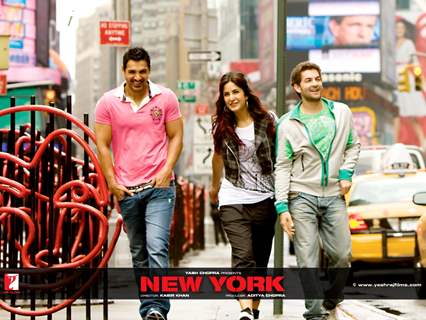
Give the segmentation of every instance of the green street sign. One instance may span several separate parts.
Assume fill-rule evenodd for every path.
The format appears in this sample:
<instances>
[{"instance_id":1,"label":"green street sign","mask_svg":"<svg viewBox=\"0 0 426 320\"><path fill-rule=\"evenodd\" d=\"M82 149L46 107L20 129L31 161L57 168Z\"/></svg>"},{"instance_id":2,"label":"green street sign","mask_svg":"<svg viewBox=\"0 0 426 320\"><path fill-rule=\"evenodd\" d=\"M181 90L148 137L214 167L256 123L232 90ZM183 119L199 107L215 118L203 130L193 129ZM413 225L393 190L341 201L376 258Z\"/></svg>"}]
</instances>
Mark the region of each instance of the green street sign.
<instances>
[{"instance_id":1,"label":"green street sign","mask_svg":"<svg viewBox=\"0 0 426 320\"><path fill-rule=\"evenodd\" d=\"M189 96L183 95L178 97L179 102L191 103L195 103L196 101L196 96Z\"/></svg>"},{"instance_id":2,"label":"green street sign","mask_svg":"<svg viewBox=\"0 0 426 320\"><path fill-rule=\"evenodd\" d=\"M178 89L183 90L194 90L196 87L196 82L194 81L182 81L178 80L177 85Z\"/></svg>"}]
</instances>

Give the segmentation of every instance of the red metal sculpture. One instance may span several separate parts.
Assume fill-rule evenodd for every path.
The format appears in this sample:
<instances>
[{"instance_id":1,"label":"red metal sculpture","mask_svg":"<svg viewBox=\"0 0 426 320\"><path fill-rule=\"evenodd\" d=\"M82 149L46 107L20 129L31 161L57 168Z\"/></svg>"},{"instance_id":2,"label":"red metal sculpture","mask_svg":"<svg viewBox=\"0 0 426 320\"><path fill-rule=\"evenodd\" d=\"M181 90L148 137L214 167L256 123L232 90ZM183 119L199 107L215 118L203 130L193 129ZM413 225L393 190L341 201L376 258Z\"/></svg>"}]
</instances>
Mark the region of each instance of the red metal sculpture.
<instances>
[{"instance_id":1,"label":"red metal sculpture","mask_svg":"<svg viewBox=\"0 0 426 320\"><path fill-rule=\"evenodd\" d=\"M73 116L57 108L38 105L26 105L0 110L0 117L11 116L20 112L37 112L49 117L63 118L79 129L82 133L63 128L55 129L51 126L44 138L39 137L37 141L28 133L32 126L27 126L17 130L3 132L10 140L12 131L14 143L13 153L0 152L0 221L0 250L4 259L0 262L4 268L13 268L17 273L24 274L36 269L46 273L54 270L88 268L99 270L106 267L120 233L122 225L121 216L117 221L111 240L108 244L108 210L109 194L98 160L87 140L96 141L93 132L83 123ZM4 300L0 300L0 307L13 313L28 316L38 316L50 314L68 306L81 296L97 277L99 272L95 271L90 275L90 279L70 297L60 303L43 309L33 310L26 310L8 303ZM85 162L67 154L71 140L73 145L81 148L89 159ZM51 289L59 285L54 283L42 284L24 283L22 287L34 290Z\"/></svg>"}]
</instances>

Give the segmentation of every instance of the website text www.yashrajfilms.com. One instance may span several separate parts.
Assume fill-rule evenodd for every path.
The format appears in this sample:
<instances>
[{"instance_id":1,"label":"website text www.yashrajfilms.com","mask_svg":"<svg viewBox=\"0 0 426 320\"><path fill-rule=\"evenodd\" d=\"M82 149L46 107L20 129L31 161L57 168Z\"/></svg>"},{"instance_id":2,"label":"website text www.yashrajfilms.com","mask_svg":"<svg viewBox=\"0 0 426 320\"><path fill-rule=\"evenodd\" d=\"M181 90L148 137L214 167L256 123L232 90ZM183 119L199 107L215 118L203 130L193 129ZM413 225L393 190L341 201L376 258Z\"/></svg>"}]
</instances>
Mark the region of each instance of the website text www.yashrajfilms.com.
<instances>
[{"instance_id":1,"label":"website text www.yashrajfilms.com","mask_svg":"<svg viewBox=\"0 0 426 320\"><path fill-rule=\"evenodd\" d=\"M356 283L355 281L352 285L354 286L352 287L367 288L418 288L422 287L422 283L402 283L398 282L388 283Z\"/></svg>"},{"instance_id":2,"label":"website text www.yashrajfilms.com","mask_svg":"<svg viewBox=\"0 0 426 320\"><path fill-rule=\"evenodd\" d=\"M29 295L42 298L49 294L63 298L72 297L83 292L86 298L99 299L104 297L106 291L109 298L114 299L164 298L179 299L228 299L242 298L265 299L322 299L326 291L329 298L341 298L341 290L332 290L336 288L343 288L344 297L348 299L416 299L418 290L422 290L426 285L418 282L415 275L418 270L405 270L403 275L388 273L387 277L377 276L356 278L350 269L283 268L243 269L221 268L180 268L158 269L109 268L99 269L87 268L54 270L44 269L0 269L0 293L19 299ZM315 285L319 281L323 289Z\"/></svg>"}]
</instances>

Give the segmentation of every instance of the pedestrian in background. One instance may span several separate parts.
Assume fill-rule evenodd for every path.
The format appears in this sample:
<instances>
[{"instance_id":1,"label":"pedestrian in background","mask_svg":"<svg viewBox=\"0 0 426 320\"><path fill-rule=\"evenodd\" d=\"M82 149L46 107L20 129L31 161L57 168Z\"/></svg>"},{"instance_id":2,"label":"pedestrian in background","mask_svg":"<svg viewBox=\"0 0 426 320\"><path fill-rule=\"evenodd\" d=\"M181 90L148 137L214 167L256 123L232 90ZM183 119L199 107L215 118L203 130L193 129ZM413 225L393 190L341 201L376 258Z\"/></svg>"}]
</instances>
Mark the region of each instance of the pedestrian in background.
<instances>
[{"instance_id":1,"label":"pedestrian in background","mask_svg":"<svg viewBox=\"0 0 426 320\"><path fill-rule=\"evenodd\" d=\"M394 119L394 138L395 142L399 141L401 122L401 117L405 117L413 129L418 139L419 146L426 152L426 136L418 117L426 117L426 99L423 95L422 91L416 91L414 76L411 72L408 71L408 91L404 92L396 91L398 114ZM408 37L408 24L402 19L398 19L396 23L396 49L395 53L396 63L396 70L398 77L401 77L400 73L410 65L414 66L418 66L419 62L414 41Z\"/></svg>"},{"instance_id":2,"label":"pedestrian in background","mask_svg":"<svg viewBox=\"0 0 426 320\"><path fill-rule=\"evenodd\" d=\"M229 72L221 77L219 87L219 96L216 102L216 113L213 123L214 153L212 162L213 168L212 180L210 195L211 202L219 204L221 219L232 248L232 268L266 268L269 260L272 244L276 214L274 206L274 181L273 172L275 153L275 119L261 104L259 99L250 88L244 74L236 72ZM241 309L239 320L250 320L259 318L259 306L260 300L239 299ZM225 175L222 180L223 168Z\"/></svg>"},{"instance_id":3,"label":"pedestrian in background","mask_svg":"<svg viewBox=\"0 0 426 320\"><path fill-rule=\"evenodd\" d=\"M104 94L97 103L96 110L95 130L99 160L110 191L118 201L120 207L130 244L133 266L136 272L136 282L140 282L138 268L168 268L168 250L170 230L176 194L173 169L182 149L183 123L176 95L169 89L151 82L149 78L151 68L149 54L142 48L136 47L128 50L123 57L122 73L125 80L121 86ZM141 299L140 314L144 320L166 320L170 307L170 302L166 299ZM111 147L114 161L111 156Z\"/></svg>"},{"instance_id":4,"label":"pedestrian in background","mask_svg":"<svg viewBox=\"0 0 426 320\"><path fill-rule=\"evenodd\" d=\"M280 119L277 130L277 156L275 174L276 209L279 216L281 226L293 240L298 267L307 269L301 270L301 279L305 295L305 318L311 320L327 319L329 313L343 298L342 293L346 280L347 272L332 272L340 268L348 271L351 259L351 239L344 196L351 188L351 178L359 156L360 146L353 124L351 111L347 105L322 98L322 82L320 66L307 61L298 64L291 72L291 85L301 99L294 109ZM320 267L320 239L324 251L329 261L329 272L330 288L323 293L316 268ZM326 299L320 299L325 294Z\"/></svg>"}]
</instances>

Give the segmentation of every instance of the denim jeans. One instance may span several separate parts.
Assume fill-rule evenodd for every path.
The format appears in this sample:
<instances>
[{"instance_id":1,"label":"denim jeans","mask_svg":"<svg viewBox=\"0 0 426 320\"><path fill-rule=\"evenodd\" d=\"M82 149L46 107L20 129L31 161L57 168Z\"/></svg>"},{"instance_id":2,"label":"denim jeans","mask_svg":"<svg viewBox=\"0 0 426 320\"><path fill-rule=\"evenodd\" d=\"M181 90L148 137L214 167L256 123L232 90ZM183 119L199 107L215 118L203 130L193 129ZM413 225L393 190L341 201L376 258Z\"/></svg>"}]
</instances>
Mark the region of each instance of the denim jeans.
<instances>
[{"instance_id":1,"label":"denim jeans","mask_svg":"<svg viewBox=\"0 0 426 320\"><path fill-rule=\"evenodd\" d=\"M130 249L137 282L139 287L139 283L140 275L136 268L168 268L168 253L170 229L173 214L176 195L175 185L164 188L153 188L142 191L131 196L125 197L120 203L123 218L130 244ZM170 309L170 301L167 299L141 299L141 303L139 311L143 318L151 308L159 309L166 316Z\"/></svg>"},{"instance_id":2,"label":"denim jeans","mask_svg":"<svg viewBox=\"0 0 426 320\"><path fill-rule=\"evenodd\" d=\"M306 296L308 291L310 296L319 297L324 297L324 292L319 279L316 268L320 267L320 240L323 249L329 260L329 268L349 268L351 259L351 239L348 221L346 206L343 196L319 197L300 192L295 192L289 194L289 209L295 227L294 244L298 267L301 268L311 268L303 271L303 276L301 276L302 285ZM305 299L305 306L307 310L304 314L305 319L320 319L328 314L322 307L322 299ZM329 279L330 283L330 288L326 291L332 291L334 295L342 293L346 279L338 278Z\"/></svg>"}]
</instances>

